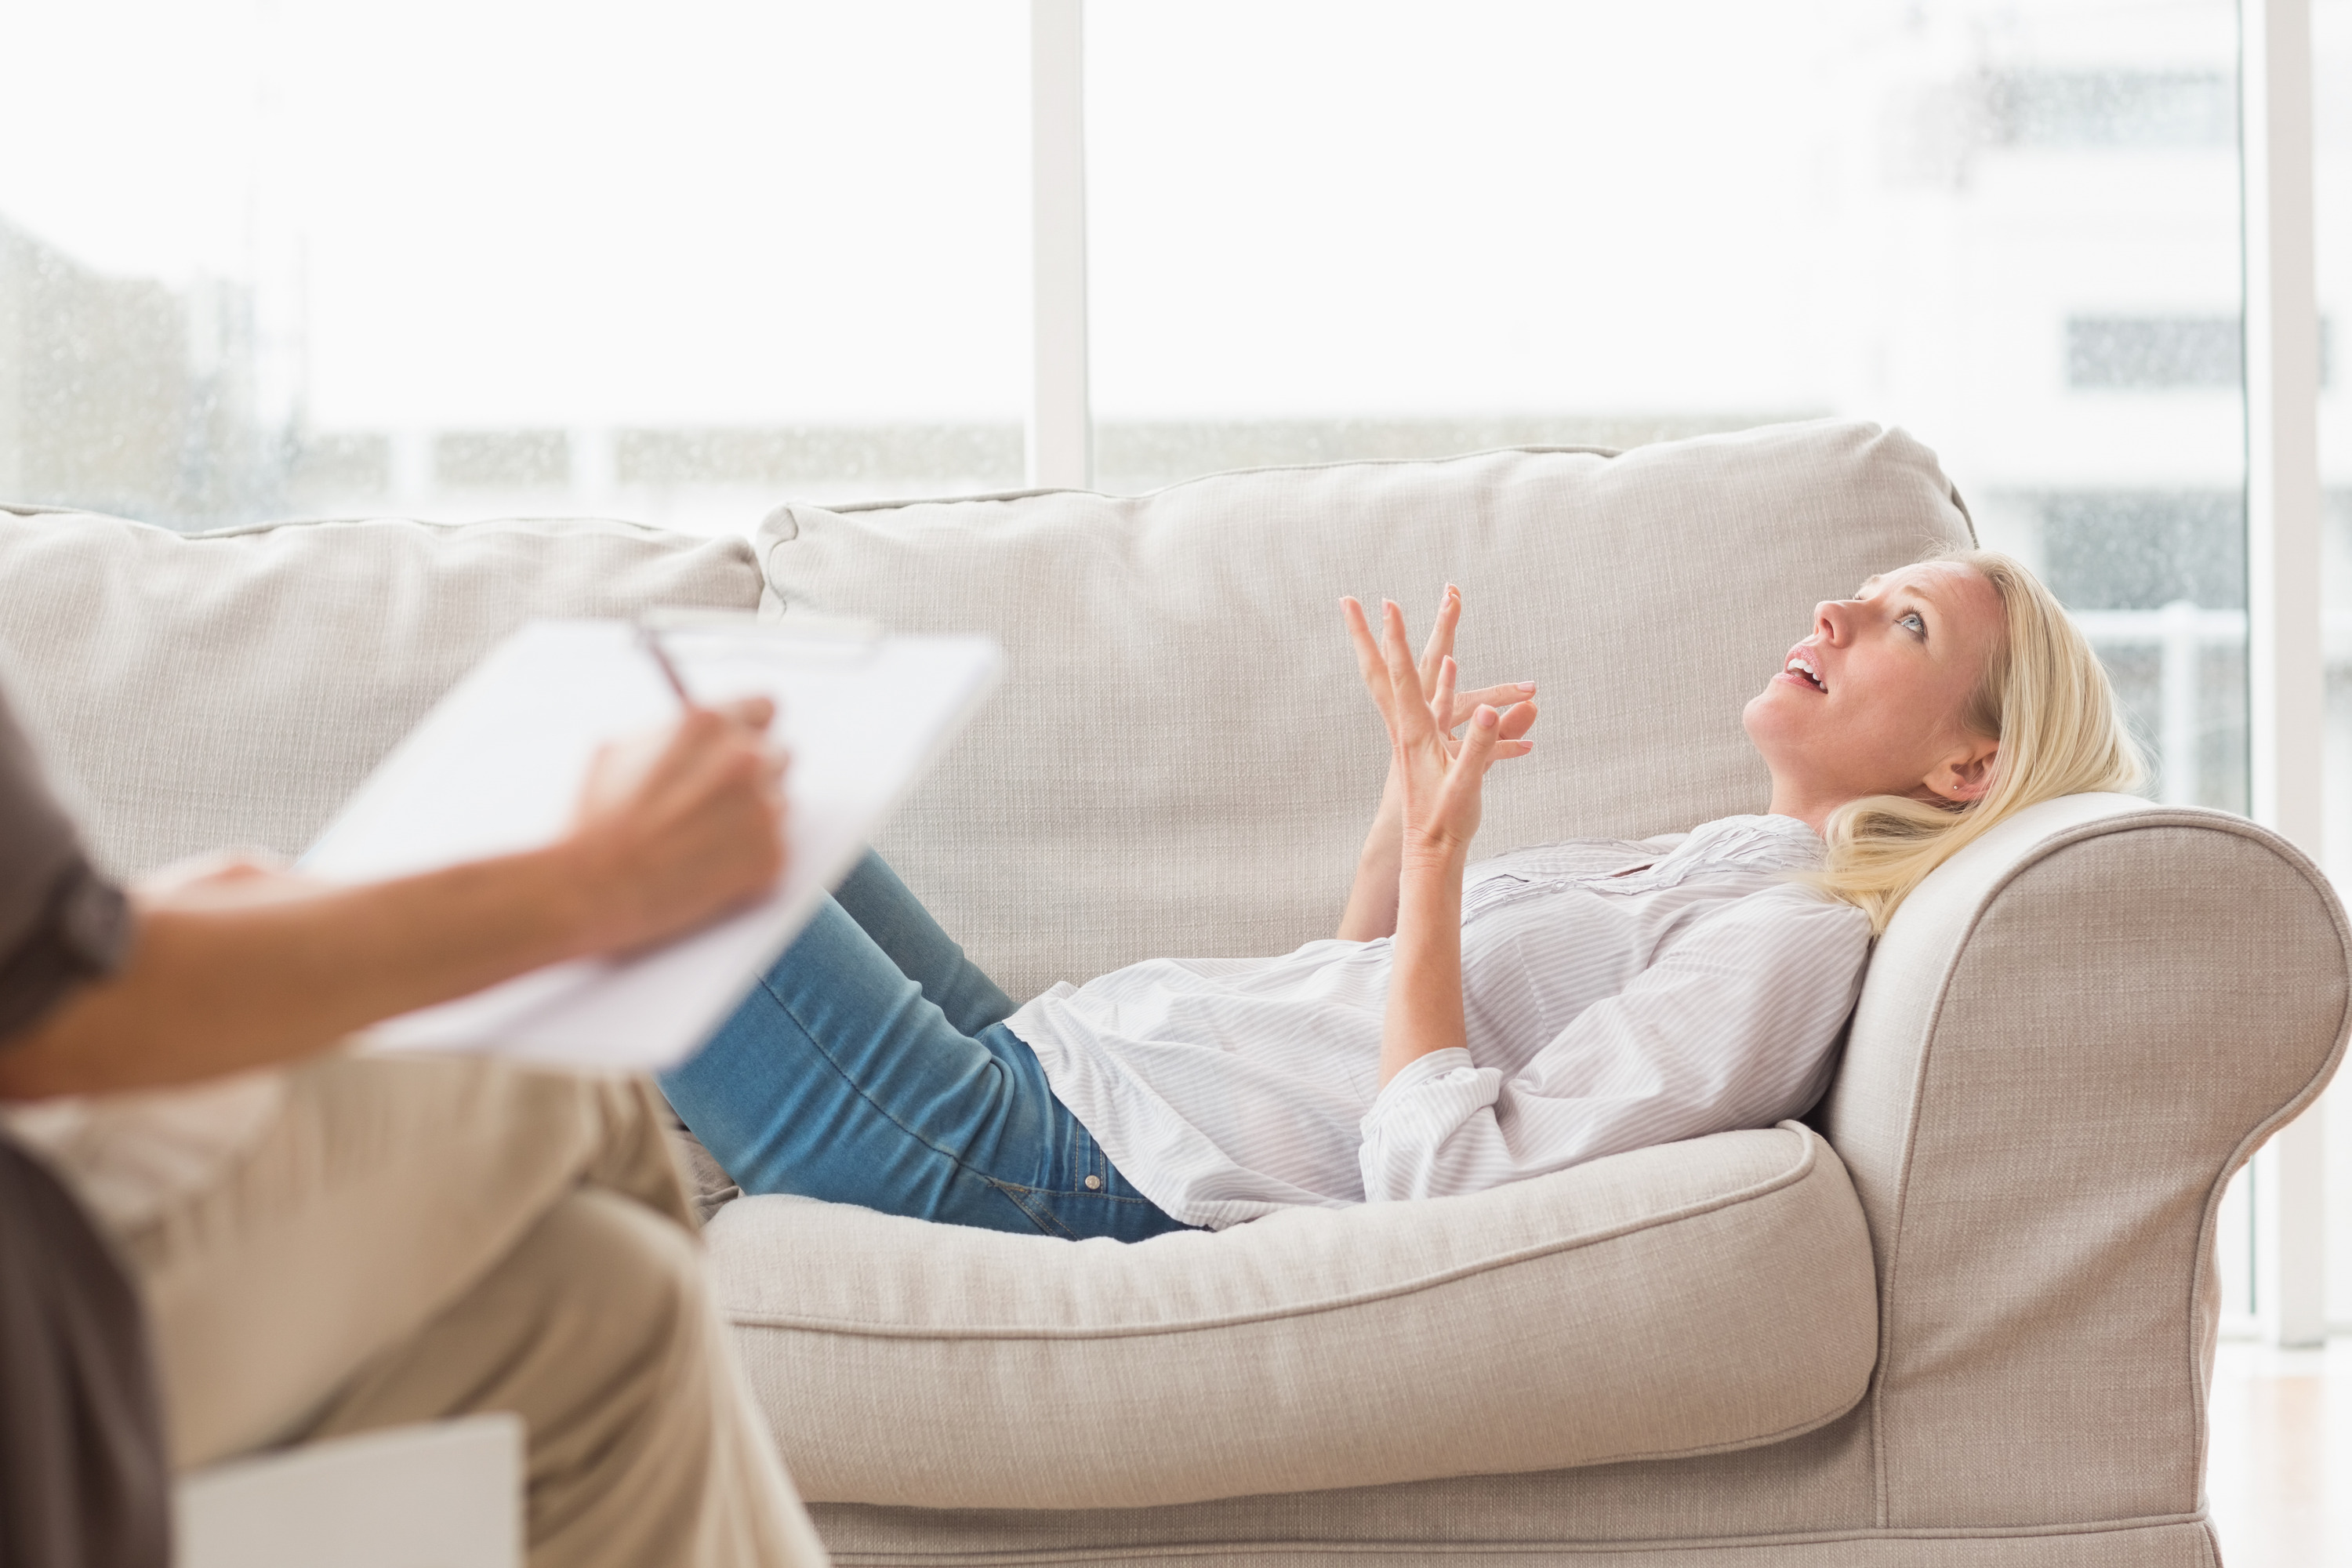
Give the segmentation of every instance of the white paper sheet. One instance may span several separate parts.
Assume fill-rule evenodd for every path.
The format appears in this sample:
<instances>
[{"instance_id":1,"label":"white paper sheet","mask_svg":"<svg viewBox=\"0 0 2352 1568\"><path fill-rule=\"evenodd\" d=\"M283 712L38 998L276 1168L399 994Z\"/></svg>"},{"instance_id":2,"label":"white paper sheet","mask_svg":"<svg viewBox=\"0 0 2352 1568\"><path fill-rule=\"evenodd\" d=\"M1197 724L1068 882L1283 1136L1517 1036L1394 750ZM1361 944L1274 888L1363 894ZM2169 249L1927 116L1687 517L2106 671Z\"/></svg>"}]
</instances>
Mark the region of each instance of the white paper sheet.
<instances>
[{"instance_id":1,"label":"white paper sheet","mask_svg":"<svg viewBox=\"0 0 2352 1568\"><path fill-rule=\"evenodd\" d=\"M779 703L775 732L789 749L790 868L773 896L691 936L629 960L562 963L380 1025L366 1036L373 1048L480 1051L582 1067L646 1070L683 1060L721 1023L860 854L866 842L983 700L1001 673L1002 652L986 637L804 638L749 626L665 630L661 642L698 702L761 693ZM588 764L600 743L676 721L679 704L629 622L533 622L499 645L442 700L364 784L300 861L302 870L334 880L368 880L542 846L559 837L570 821Z\"/></svg>"}]
</instances>

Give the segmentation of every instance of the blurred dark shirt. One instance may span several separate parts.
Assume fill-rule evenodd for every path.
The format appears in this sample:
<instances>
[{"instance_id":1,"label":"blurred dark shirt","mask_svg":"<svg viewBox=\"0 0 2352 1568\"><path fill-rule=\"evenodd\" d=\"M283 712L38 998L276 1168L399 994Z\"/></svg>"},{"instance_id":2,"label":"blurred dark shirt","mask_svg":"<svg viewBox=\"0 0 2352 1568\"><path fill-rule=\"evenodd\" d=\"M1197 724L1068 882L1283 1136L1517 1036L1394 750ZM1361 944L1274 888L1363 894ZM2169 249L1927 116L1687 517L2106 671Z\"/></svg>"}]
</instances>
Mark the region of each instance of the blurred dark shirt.
<instances>
[{"instance_id":1,"label":"blurred dark shirt","mask_svg":"<svg viewBox=\"0 0 2352 1568\"><path fill-rule=\"evenodd\" d=\"M129 946L131 921L121 891L96 872L84 854L77 831L51 794L20 727L0 696L0 1048L52 1007L75 984L114 970Z\"/></svg>"},{"instance_id":2,"label":"blurred dark shirt","mask_svg":"<svg viewBox=\"0 0 2352 1568\"><path fill-rule=\"evenodd\" d=\"M70 1193L44 1164L0 1134L0 1568L168 1568L169 1476L146 1331L138 1299L119 1259ZM0 1053L79 984L112 972L127 953L132 927L121 891L90 867L72 824L57 804L6 702L0 697Z\"/></svg>"}]
</instances>

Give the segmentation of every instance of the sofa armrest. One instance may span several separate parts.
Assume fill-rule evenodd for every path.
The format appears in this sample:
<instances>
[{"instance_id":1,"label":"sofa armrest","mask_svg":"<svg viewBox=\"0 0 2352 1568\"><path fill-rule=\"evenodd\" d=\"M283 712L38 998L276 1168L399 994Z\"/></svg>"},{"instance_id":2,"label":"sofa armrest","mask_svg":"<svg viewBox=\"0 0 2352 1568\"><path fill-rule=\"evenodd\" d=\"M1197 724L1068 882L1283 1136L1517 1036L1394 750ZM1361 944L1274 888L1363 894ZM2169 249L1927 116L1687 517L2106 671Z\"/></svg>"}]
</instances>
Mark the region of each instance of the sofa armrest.
<instances>
[{"instance_id":1,"label":"sofa armrest","mask_svg":"<svg viewBox=\"0 0 2352 1568\"><path fill-rule=\"evenodd\" d=\"M796 1481L810 1500L1030 1509L1147 1505L1710 1452L1766 1444L1835 1419L1861 1398L1875 1352L1875 1304L1866 1230L1840 1162L1819 1137L1794 1123L1643 1150L1476 1195L1280 1214L1225 1231L1174 1234L1131 1246L960 1229L802 1199L755 1196L727 1205L707 1227L721 1304L737 1326L739 1352Z\"/></svg>"},{"instance_id":2,"label":"sofa armrest","mask_svg":"<svg viewBox=\"0 0 2352 1568\"><path fill-rule=\"evenodd\" d=\"M2352 1015L2352 931L2325 878L2289 844L2241 817L2111 795L2080 795L2045 803L2006 822L1938 869L1906 902L1878 945L1821 1123L1847 1163L1872 1226L1881 1281L1882 1349L1874 1394L1878 1524L1887 1528L2011 1525L2194 1514L2200 1505L2204 1400L2219 1303L2213 1227L2224 1184L2263 1139L2317 1095L2341 1058Z\"/></svg>"}]
</instances>

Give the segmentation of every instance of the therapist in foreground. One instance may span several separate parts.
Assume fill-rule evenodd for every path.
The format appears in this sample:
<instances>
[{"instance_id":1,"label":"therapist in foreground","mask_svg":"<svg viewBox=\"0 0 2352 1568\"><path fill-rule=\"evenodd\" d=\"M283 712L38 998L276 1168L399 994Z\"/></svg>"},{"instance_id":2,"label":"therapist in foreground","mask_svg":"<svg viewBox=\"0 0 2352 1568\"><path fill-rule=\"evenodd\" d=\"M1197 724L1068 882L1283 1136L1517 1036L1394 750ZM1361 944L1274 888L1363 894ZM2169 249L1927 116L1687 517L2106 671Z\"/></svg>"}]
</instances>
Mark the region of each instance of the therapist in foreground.
<instances>
[{"instance_id":1,"label":"therapist in foreground","mask_svg":"<svg viewBox=\"0 0 2352 1568\"><path fill-rule=\"evenodd\" d=\"M128 1261L152 1324L172 1465L183 1469L263 1448L477 1412L512 1411L527 1423L529 1559L535 1568L821 1563L824 1556L738 1382L651 1091L637 1081L586 1079L483 1058L361 1058L331 1050L354 1029L562 960L633 951L690 931L769 890L784 867L782 760L767 748L768 703L691 711L674 731L599 756L566 837L546 848L365 886L324 887L246 859L224 858L120 890L92 868L3 701L0 705L0 1122L59 1173Z\"/></svg>"}]
</instances>

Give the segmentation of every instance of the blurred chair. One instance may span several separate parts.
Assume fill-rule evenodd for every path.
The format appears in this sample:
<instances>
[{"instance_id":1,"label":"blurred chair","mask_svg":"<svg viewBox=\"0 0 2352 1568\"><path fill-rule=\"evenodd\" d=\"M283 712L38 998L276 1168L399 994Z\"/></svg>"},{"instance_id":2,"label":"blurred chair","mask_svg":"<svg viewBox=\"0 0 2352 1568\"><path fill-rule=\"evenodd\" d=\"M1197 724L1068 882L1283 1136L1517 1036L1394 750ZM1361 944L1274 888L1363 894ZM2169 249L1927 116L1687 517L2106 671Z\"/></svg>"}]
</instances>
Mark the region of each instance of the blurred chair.
<instances>
[{"instance_id":1,"label":"blurred chair","mask_svg":"<svg viewBox=\"0 0 2352 1568\"><path fill-rule=\"evenodd\" d=\"M524 1560L523 1479L524 1424L515 1415L499 1414L361 1435L224 1464L186 1477L176 1490L175 1522L177 1568L521 1568Z\"/></svg>"}]
</instances>

